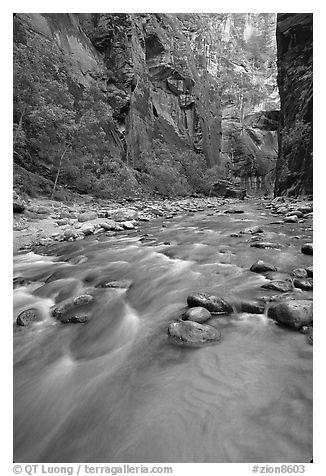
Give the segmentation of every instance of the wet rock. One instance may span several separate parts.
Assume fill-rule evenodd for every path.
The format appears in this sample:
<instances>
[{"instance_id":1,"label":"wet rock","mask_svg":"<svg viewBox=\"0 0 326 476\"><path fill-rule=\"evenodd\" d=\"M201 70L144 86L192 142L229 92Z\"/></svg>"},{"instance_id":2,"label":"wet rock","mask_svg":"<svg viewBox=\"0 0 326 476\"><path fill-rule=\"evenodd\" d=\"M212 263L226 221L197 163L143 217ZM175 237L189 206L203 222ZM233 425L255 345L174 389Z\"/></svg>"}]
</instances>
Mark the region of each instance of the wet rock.
<instances>
[{"instance_id":1,"label":"wet rock","mask_svg":"<svg viewBox=\"0 0 326 476\"><path fill-rule=\"evenodd\" d=\"M277 271L277 268L274 266L261 260L258 260L257 262L253 264L250 268L251 271L258 273L263 273L269 271Z\"/></svg>"},{"instance_id":2,"label":"wet rock","mask_svg":"<svg viewBox=\"0 0 326 476\"><path fill-rule=\"evenodd\" d=\"M264 249L265 248L281 248L281 245L276 243L266 242L254 242L253 244L252 242L250 246L252 247Z\"/></svg>"},{"instance_id":3,"label":"wet rock","mask_svg":"<svg viewBox=\"0 0 326 476\"><path fill-rule=\"evenodd\" d=\"M229 314L233 312L232 306L227 302L221 298L213 295L209 295L205 293L199 293L197 294L191 295L187 297L187 303L189 308L196 307L203 307L212 313L217 314Z\"/></svg>"},{"instance_id":4,"label":"wet rock","mask_svg":"<svg viewBox=\"0 0 326 476\"><path fill-rule=\"evenodd\" d=\"M202 307L194 307L187 310L184 316L184 319L195 322L202 323L206 322L206 321L212 317L211 314L206 308Z\"/></svg>"},{"instance_id":5,"label":"wet rock","mask_svg":"<svg viewBox=\"0 0 326 476\"><path fill-rule=\"evenodd\" d=\"M307 270L302 268L297 268L299 269L295 269L292 271L292 275L297 278L305 278L309 275L308 274Z\"/></svg>"},{"instance_id":6,"label":"wet rock","mask_svg":"<svg viewBox=\"0 0 326 476\"><path fill-rule=\"evenodd\" d=\"M183 346L200 346L209 344L213 344L219 342L221 338L221 334L219 330L214 327L196 322L190 321L186 321L175 322L171 323L168 328L168 334L172 343Z\"/></svg>"},{"instance_id":7,"label":"wet rock","mask_svg":"<svg viewBox=\"0 0 326 476\"><path fill-rule=\"evenodd\" d=\"M88 236L94 233L94 232L97 228L97 225L95 224L84 224L80 229L81 232L86 236Z\"/></svg>"},{"instance_id":8,"label":"wet rock","mask_svg":"<svg viewBox=\"0 0 326 476\"><path fill-rule=\"evenodd\" d=\"M293 288L292 283L288 281L274 280L276 281L272 281L261 286L261 287L265 289L269 289L281 292L288 292L292 290Z\"/></svg>"},{"instance_id":9,"label":"wet rock","mask_svg":"<svg viewBox=\"0 0 326 476\"><path fill-rule=\"evenodd\" d=\"M268 313L268 317L273 319L282 324L295 329L299 329L303 326L307 326L311 324L313 320L313 302L308 300L291 300L291 301L276 303L269 306Z\"/></svg>"},{"instance_id":10,"label":"wet rock","mask_svg":"<svg viewBox=\"0 0 326 476\"><path fill-rule=\"evenodd\" d=\"M251 234L262 233L265 231L259 226L255 226L253 227L249 227L239 233L243 234Z\"/></svg>"},{"instance_id":11,"label":"wet rock","mask_svg":"<svg viewBox=\"0 0 326 476\"><path fill-rule=\"evenodd\" d=\"M263 314L265 309L265 304L251 301L239 301L241 302L234 303L234 305L237 311L240 312L255 314Z\"/></svg>"},{"instance_id":12,"label":"wet rock","mask_svg":"<svg viewBox=\"0 0 326 476\"><path fill-rule=\"evenodd\" d=\"M122 229L123 228L114 221L112 220L106 220L106 221L101 223L100 225L105 231L121 231ZM117 229L118 227L118 230Z\"/></svg>"},{"instance_id":13,"label":"wet rock","mask_svg":"<svg viewBox=\"0 0 326 476\"><path fill-rule=\"evenodd\" d=\"M62 318L61 321L63 323L86 323L88 320L88 316L86 315L72 315L74 316L66 317Z\"/></svg>"},{"instance_id":14,"label":"wet rock","mask_svg":"<svg viewBox=\"0 0 326 476\"><path fill-rule=\"evenodd\" d=\"M306 269L308 277L311 277L312 279L313 275L313 266L309 266L311 267L307 267Z\"/></svg>"},{"instance_id":15,"label":"wet rock","mask_svg":"<svg viewBox=\"0 0 326 476\"><path fill-rule=\"evenodd\" d=\"M293 216L297 216L298 218L302 218L303 216L303 215L302 211L298 210L292 210L294 211L290 211L286 216L288 217Z\"/></svg>"},{"instance_id":16,"label":"wet rock","mask_svg":"<svg viewBox=\"0 0 326 476\"><path fill-rule=\"evenodd\" d=\"M291 216L287 216L284 218L284 222L287 223L296 223L298 222L298 218L297 215L289 215Z\"/></svg>"},{"instance_id":17,"label":"wet rock","mask_svg":"<svg viewBox=\"0 0 326 476\"><path fill-rule=\"evenodd\" d=\"M312 278L302 279L304 278L295 278L293 281L294 286L303 290L312 291L313 289L313 282Z\"/></svg>"},{"instance_id":18,"label":"wet rock","mask_svg":"<svg viewBox=\"0 0 326 476\"><path fill-rule=\"evenodd\" d=\"M310 334L312 330L312 326L303 326L300 328L300 332L305 335L309 335Z\"/></svg>"},{"instance_id":19,"label":"wet rock","mask_svg":"<svg viewBox=\"0 0 326 476\"><path fill-rule=\"evenodd\" d=\"M29 279L23 278L22 276L18 276L20 277L13 278L13 288L16 289L14 288L25 286L31 283L32 281Z\"/></svg>"},{"instance_id":20,"label":"wet rock","mask_svg":"<svg viewBox=\"0 0 326 476\"><path fill-rule=\"evenodd\" d=\"M74 306L78 306L90 303L91 302L95 299L94 298L92 295L87 294L83 294L73 299L73 304Z\"/></svg>"},{"instance_id":21,"label":"wet rock","mask_svg":"<svg viewBox=\"0 0 326 476\"><path fill-rule=\"evenodd\" d=\"M68 223L68 219L66 218L62 218L64 219L60 219L56 221L57 225L60 226L67 225Z\"/></svg>"},{"instance_id":22,"label":"wet rock","mask_svg":"<svg viewBox=\"0 0 326 476\"><path fill-rule=\"evenodd\" d=\"M96 287L107 288L111 288L120 289L118 288L125 289L129 289L131 286L133 281L125 279L127 280L113 281L105 281L107 280L102 281L96 285Z\"/></svg>"},{"instance_id":23,"label":"wet rock","mask_svg":"<svg viewBox=\"0 0 326 476\"><path fill-rule=\"evenodd\" d=\"M94 297L88 294L84 294L70 300L56 307L52 310L52 316L60 320L68 318L65 315L66 313L75 307L84 305L88 304L94 300Z\"/></svg>"},{"instance_id":24,"label":"wet rock","mask_svg":"<svg viewBox=\"0 0 326 476\"><path fill-rule=\"evenodd\" d=\"M16 320L17 325L22 326L26 326L30 324L31 322L40 321L41 317L38 310L34 308L30 308L30 309L25 310L19 314Z\"/></svg>"},{"instance_id":25,"label":"wet rock","mask_svg":"<svg viewBox=\"0 0 326 476\"><path fill-rule=\"evenodd\" d=\"M243 209L233 208L234 209L229 209L224 211L224 213L233 214L240 214L244 213L244 210Z\"/></svg>"},{"instance_id":26,"label":"wet rock","mask_svg":"<svg viewBox=\"0 0 326 476\"><path fill-rule=\"evenodd\" d=\"M92 211L88 211L90 212L85 212L78 215L78 221L80 222L84 222L96 219L97 217L97 213Z\"/></svg>"},{"instance_id":27,"label":"wet rock","mask_svg":"<svg viewBox=\"0 0 326 476\"><path fill-rule=\"evenodd\" d=\"M81 233L72 228L68 228L70 229L65 230L63 235L64 239L68 240L72 238L73 239L77 239L80 235Z\"/></svg>"},{"instance_id":28,"label":"wet rock","mask_svg":"<svg viewBox=\"0 0 326 476\"><path fill-rule=\"evenodd\" d=\"M134 224L130 221L124 221L126 222L122 222L121 225L122 225L124 229L129 230L131 230L135 228Z\"/></svg>"},{"instance_id":29,"label":"wet rock","mask_svg":"<svg viewBox=\"0 0 326 476\"><path fill-rule=\"evenodd\" d=\"M313 255L313 243L307 243L302 246L301 251L303 254L312 255Z\"/></svg>"}]
</instances>

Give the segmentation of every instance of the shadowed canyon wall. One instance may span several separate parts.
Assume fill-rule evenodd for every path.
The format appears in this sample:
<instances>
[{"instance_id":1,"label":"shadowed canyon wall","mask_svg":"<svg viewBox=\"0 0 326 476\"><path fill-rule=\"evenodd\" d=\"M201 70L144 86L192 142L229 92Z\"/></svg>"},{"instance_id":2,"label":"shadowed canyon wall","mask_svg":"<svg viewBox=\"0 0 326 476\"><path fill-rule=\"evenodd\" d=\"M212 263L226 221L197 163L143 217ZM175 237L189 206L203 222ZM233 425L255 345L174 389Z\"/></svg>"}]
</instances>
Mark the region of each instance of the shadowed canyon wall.
<instances>
[{"instance_id":1,"label":"shadowed canyon wall","mask_svg":"<svg viewBox=\"0 0 326 476\"><path fill-rule=\"evenodd\" d=\"M112 119L110 128L111 156L119 156L136 169L141 152L151 151L152 143L156 139L173 148L183 150L188 149L203 153L208 166L213 166L219 162L221 135L221 121L220 104L213 77L208 73L200 76L188 41L182 31L182 25L175 15L163 14L16 14L14 22L14 41L20 41L25 34L40 36L47 40L54 41L71 59L71 78L78 88L88 88L95 80L105 94L112 113Z\"/></svg>"},{"instance_id":2,"label":"shadowed canyon wall","mask_svg":"<svg viewBox=\"0 0 326 476\"><path fill-rule=\"evenodd\" d=\"M313 86L313 15L308 13L298 14L278 14L277 21L278 82L281 104L281 111L279 129L279 151L276 170L275 195L287 194L291 195L306 194L311 194L313 189L312 134Z\"/></svg>"}]
</instances>

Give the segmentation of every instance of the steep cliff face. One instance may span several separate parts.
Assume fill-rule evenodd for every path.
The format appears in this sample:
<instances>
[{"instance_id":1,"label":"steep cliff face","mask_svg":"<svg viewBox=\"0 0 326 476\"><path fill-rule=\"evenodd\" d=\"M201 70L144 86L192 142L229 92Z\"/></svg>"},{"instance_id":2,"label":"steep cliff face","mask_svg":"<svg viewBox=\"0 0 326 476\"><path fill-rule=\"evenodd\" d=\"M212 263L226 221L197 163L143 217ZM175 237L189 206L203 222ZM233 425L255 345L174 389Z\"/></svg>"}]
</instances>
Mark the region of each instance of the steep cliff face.
<instances>
[{"instance_id":1,"label":"steep cliff face","mask_svg":"<svg viewBox=\"0 0 326 476\"><path fill-rule=\"evenodd\" d=\"M221 118L215 81L208 73L203 77L199 76L194 57L188 42L182 31L182 26L175 15L163 14L17 14L14 23L14 41L24 41L24 36L41 36L47 41L55 42L71 59L70 77L77 88L88 89L95 81L105 94L107 102L111 109L112 121L110 128L110 156L122 158L128 165L137 168L142 151L151 152L154 143L158 140L174 150L193 150L204 153L208 166L212 166L219 162L220 144ZM73 94L79 96L76 88Z\"/></svg>"},{"instance_id":2,"label":"steep cliff face","mask_svg":"<svg viewBox=\"0 0 326 476\"><path fill-rule=\"evenodd\" d=\"M313 186L312 143L313 73L313 15L308 13L298 14L279 14L277 20L278 83L281 102L281 111L279 129L279 151L276 170L275 195L286 194L292 195L305 194L311 194Z\"/></svg>"},{"instance_id":3,"label":"steep cliff face","mask_svg":"<svg viewBox=\"0 0 326 476\"><path fill-rule=\"evenodd\" d=\"M125 133L127 159L129 163L136 167L142 151L150 150L153 140L157 139L176 149L192 148L204 154L209 167L219 162L221 119L217 85L208 73L200 78L194 57L187 39L182 32L182 25L174 15L164 14L94 14L82 19L83 25L88 31L94 47L103 54L106 67L109 75L108 86L109 101L116 109L116 97L120 100L119 128Z\"/></svg>"}]
</instances>

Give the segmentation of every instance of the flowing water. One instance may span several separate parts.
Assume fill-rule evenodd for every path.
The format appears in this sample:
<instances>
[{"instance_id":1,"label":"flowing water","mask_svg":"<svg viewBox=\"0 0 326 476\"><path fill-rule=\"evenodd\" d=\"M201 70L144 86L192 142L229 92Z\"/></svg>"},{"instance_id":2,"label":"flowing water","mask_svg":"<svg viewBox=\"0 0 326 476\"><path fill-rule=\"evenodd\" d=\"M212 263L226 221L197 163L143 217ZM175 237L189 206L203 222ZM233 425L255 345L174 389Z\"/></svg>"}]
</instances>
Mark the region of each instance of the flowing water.
<instances>
[{"instance_id":1,"label":"flowing water","mask_svg":"<svg viewBox=\"0 0 326 476\"><path fill-rule=\"evenodd\" d=\"M141 226L141 233L133 231L115 236L99 235L72 243L57 243L49 247L45 255L21 253L14 256L14 276L28 278L31 283L14 289L14 320L22 310L33 307L42 313L42 321L23 328L14 325L14 460L18 462L309 462L312 455L312 350L302 334L281 328L264 315L235 313L227 317L213 319L212 323L221 329L222 341L216 345L194 349L175 346L168 341L167 330L169 322L179 317L185 306L187 295L195 291L211 292L233 302L245 298L257 298L276 293L260 288L267 278L248 270L253 262L261 258L287 271L311 265L311 257L300 253L301 244L312 240L308 222L297 224L272 225L275 220L257 199L240 205L246 212L240 215L215 214L209 209L196 213L185 213L168 220L159 219ZM63 324L51 317L51 306L69 297L79 295L93 289L95 298L88 324ZM250 247L247 234L235 238L229 235L252 225L261 225L266 232L263 240L282 243L283 249L258 249ZM100 281L130 279L134 284L127 290L96 287ZM88 257L85 263L73 264L68 260L80 255ZM302 290L293 294L302 296ZM149 235L140 241L145 232Z\"/></svg>"}]
</instances>

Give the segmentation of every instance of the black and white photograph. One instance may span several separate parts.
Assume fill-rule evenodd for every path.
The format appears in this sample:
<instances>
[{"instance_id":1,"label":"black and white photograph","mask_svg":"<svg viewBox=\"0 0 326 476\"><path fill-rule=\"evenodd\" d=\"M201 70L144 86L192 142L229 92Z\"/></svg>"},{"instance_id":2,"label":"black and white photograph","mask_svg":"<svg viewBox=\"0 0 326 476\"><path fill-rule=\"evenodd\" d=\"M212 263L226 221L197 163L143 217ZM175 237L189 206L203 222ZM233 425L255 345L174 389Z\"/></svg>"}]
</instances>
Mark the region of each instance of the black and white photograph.
<instances>
[{"instance_id":1,"label":"black and white photograph","mask_svg":"<svg viewBox=\"0 0 326 476\"><path fill-rule=\"evenodd\" d=\"M212 13L189 12L177 13L98 12L94 3L86 6L92 13L12 13L13 117L12 141L13 196L13 454L9 456L15 474L44 474L41 464L48 464L53 474L155 473L177 475L174 463L247 463L247 473L311 473L313 460L313 24L314 13L258 13L242 3L245 13L219 12L219 4L212 5ZM119 11L119 3L106 7ZM163 3L152 8L165 10Z\"/></svg>"}]
</instances>

